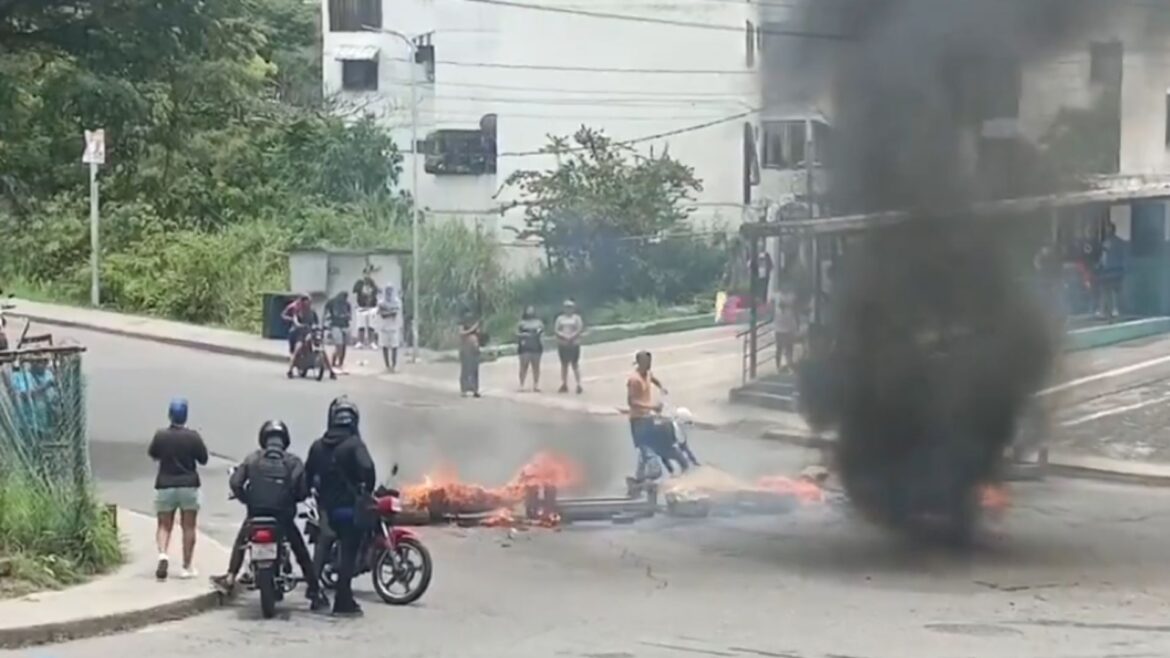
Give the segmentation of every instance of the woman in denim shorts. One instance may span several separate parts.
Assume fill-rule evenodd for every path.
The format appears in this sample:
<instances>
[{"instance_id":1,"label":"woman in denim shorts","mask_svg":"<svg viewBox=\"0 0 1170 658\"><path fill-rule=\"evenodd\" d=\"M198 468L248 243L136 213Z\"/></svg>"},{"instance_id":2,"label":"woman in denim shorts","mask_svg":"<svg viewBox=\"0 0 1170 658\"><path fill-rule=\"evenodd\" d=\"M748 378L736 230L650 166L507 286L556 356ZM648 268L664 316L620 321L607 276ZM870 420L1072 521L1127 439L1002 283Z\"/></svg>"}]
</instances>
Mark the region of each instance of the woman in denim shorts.
<instances>
[{"instance_id":1,"label":"woman in denim shorts","mask_svg":"<svg viewBox=\"0 0 1170 658\"><path fill-rule=\"evenodd\" d=\"M170 425L156 432L149 446L148 455L159 464L155 484L155 509L158 523L156 537L159 554L156 577L161 580L167 579L169 562L168 552L176 514L179 513L182 532L182 551L183 563L180 578L190 578L196 575L193 560L196 537L197 514L200 507L200 482L198 466L207 464L209 457L206 447L199 433L187 427L188 406L186 400L176 399L171 402L168 412Z\"/></svg>"}]
</instances>

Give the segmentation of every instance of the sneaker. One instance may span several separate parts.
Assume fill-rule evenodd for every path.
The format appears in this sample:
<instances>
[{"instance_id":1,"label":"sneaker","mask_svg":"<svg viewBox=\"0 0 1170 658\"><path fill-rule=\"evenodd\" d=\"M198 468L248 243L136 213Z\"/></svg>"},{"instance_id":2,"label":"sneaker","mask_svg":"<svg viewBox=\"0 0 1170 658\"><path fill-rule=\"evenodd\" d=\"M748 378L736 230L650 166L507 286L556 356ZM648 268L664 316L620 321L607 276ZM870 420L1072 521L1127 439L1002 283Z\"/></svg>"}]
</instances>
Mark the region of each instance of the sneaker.
<instances>
[{"instance_id":1,"label":"sneaker","mask_svg":"<svg viewBox=\"0 0 1170 658\"><path fill-rule=\"evenodd\" d=\"M583 394L583 389L579 384L576 388L576 394L581 395L579 394Z\"/></svg>"},{"instance_id":2,"label":"sneaker","mask_svg":"<svg viewBox=\"0 0 1170 658\"><path fill-rule=\"evenodd\" d=\"M158 580L166 580L168 575L169 559L166 554L160 554L159 556L155 574Z\"/></svg>"},{"instance_id":3,"label":"sneaker","mask_svg":"<svg viewBox=\"0 0 1170 658\"><path fill-rule=\"evenodd\" d=\"M194 567L185 567L180 570L179 578L185 580L191 579L197 577L198 573Z\"/></svg>"},{"instance_id":4,"label":"sneaker","mask_svg":"<svg viewBox=\"0 0 1170 658\"><path fill-rule=\"evenodd\" d=\"M563 394L568 393L568 389L567 385L563 385L558 389L558 393L562 393Z\"/></svg>"}]
</instances>

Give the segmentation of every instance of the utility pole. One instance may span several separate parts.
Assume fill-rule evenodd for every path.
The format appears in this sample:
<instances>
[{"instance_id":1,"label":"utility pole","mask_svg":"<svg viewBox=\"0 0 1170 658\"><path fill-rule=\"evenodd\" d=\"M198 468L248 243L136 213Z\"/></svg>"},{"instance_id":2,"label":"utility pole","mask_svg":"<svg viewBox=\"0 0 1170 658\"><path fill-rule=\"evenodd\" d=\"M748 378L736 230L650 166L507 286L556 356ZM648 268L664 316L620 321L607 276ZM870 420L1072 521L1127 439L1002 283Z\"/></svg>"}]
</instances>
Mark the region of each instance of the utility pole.
<instances>
[{"instance_id":1,"label":"utility pole","mask_svg":"<svg viewBox=\"0 0 1170 658\"><path fill-rule=\"evenodd\" d=\"M419 265L421 256L419 230L420 216L422 212L418 191L418 111L418 45L417 40L395 30L366 26L365 30L378 32L396 37L406 45L410 54L408 61L410 69L410 103L411 143L410 147L411 161L412 229L412 304L413 312L411 326L412 348L412 362L417 362L419 357L420 293L421 284L419 272Z\"/></svg>"},{"instance_id":2,"label":"utility pole","mask_svg":"<svg viewBox=\"0 0 1170 658\"><path fill-rule=\"evenodd\" d=\"M105 135L103 129L84 132L86 145L82 159L83 163L89 165L90 192L91 290L91 305L95 307L100 306L100 240L99 235L100 213L100 195L98 179L98 168L105 163Z\"/></svg>"}]
</instances>

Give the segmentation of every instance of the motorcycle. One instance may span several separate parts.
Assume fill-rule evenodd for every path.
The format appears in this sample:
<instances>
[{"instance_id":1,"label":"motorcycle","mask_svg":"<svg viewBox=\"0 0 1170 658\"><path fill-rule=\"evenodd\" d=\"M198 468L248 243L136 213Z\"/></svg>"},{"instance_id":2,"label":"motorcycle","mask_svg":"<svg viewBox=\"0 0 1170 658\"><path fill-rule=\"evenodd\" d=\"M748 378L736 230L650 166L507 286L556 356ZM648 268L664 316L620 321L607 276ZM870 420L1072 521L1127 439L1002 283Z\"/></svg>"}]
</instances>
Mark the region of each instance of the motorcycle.
<instances>
[{"instance_id":1,"label":"motorcycle","mask_svg":"<svg viewBox=\"0 0 1170 658\"><path fill-rule=\"evenodd\" d=\"M639 471L643 478L626 477L627 495L632 498L641 496L648 485L654 485L664 476L664 470L672 470L668 467L675 464L684 472L700 464L689 444L687 429L693 422L693 416L686 407L668 408L653 416L656 436L656 445L638 452Z\"/></svg>"},{"instance_id":2,"label":"motorcycle","mask_svg":"<svg viewBox=\"0 0 1170 658\"><path fill-rule=\"evenodd\" d=\"M302 579L293 573L291 548L276 518L256 516L247 520L247 570L236 582L250 591L259 591L262 617L270 620L275 614L276 604L284 599L285 594L292 592ZM235 471L234 467L229 470L229 477ZM231 494L228 499L234 499L235 495Z\"/></svg>"},{"instance_id":3,"label":"motorcycle","mask_svg":"<svg viewBox=\"0 0 1170 658\"><path fill-rule=\"evenodd\" d=\"M309 328L303 343L299 348L294 364L294 368L301 378L305 378L310 371L315 371L315 379L320 382L328 369L328 356L325 351L323 328L319 325L315 325Z\"/></svg>"},{"instance_id":4,"label":"motorcycle","mask_svg":"<svg viewBox=\"0 0 1170 658\"><path fill-rule=\"evenodd\" d=\"M359 549L355 576L371 573L374 590L385 603L393 605L407 605L416 601L427 591L433 575L432 557L417 533L411 529L396 526L394 522L402 507L399 490L379 486L374 492L372 501L379 519L362 540ZM325 564L320 575L323 586L332 590L337 584L337 573L340 557L338 542L333 541ZM321 540L321 519L316 505L310 501L302 517L305 521L307 541L312 545ZM398 465L392 468L392 476L398 473Z\"/></svg>"}]
</instances>

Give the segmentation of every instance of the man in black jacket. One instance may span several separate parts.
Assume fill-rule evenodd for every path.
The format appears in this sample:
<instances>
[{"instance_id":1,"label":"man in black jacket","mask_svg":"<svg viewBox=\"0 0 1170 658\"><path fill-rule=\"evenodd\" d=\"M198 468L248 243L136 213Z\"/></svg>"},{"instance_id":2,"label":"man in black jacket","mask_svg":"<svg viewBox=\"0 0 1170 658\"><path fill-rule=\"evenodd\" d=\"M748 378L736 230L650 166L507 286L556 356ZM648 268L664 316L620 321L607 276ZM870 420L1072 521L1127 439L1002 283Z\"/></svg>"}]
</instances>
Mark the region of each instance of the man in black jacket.
<instances>
[{"instance_id":1,"label":"man in black jacket","mask_svg":"<svg viewBox=\"0 0 1170 658\"><path fill-rule=\"evenodd\" d=\"M375 466L360 435L358 407L344 397L334 399L330 406L327 432L311 446L306 466L308 481L316 483L319 506L340 543L338 574L333 610L334 614L356 615L361 613L361 608L354 599L351 585L361 541L366 531L366 517L358 507L368 501L376 485Z\"/></svg>"},{"instance_id":2,"label":"man in black jacket","mask_svg":"<svg viewBox=\"0 0 1170 658\"><path fill-rule=\"evenodd\" d=\"M230 592L241 567L249 537L249 519L262 516L275 517L280 522L282 535L288 542L301 569L306 585L306 594L313 610L321 610L328 606L328 600L320 591L320 579L296 522L296 504L306 499L309 495L305 466L297 456L288 452L291 441L290 431L283 422L270 420L263 424L259 433L260 448L251 454L233 471L229 483L233 495L248 507L247 515L236 538L226 575L212 577L212 582L221 590Z\"/></svg>"}]
</instances>

